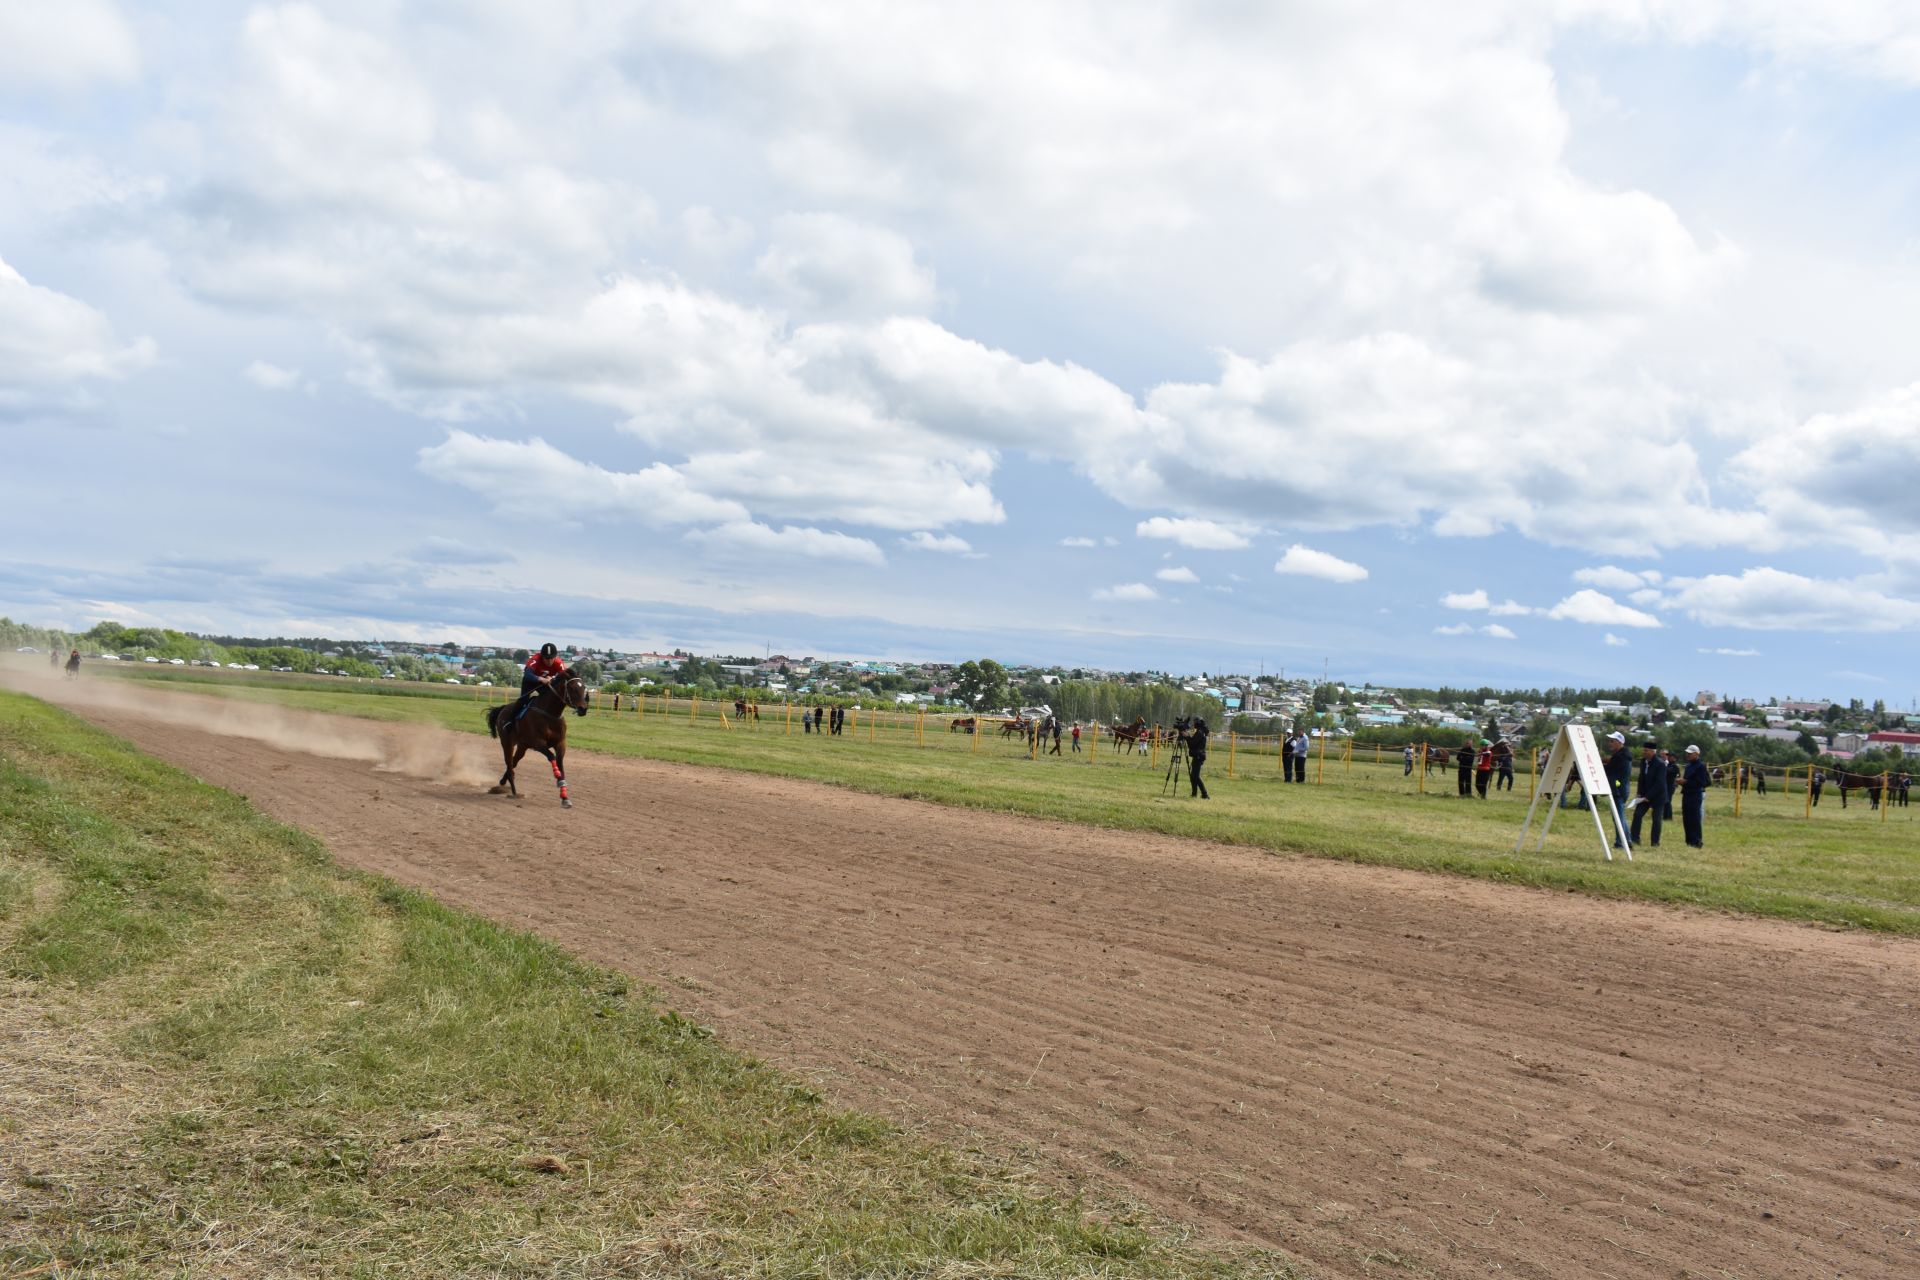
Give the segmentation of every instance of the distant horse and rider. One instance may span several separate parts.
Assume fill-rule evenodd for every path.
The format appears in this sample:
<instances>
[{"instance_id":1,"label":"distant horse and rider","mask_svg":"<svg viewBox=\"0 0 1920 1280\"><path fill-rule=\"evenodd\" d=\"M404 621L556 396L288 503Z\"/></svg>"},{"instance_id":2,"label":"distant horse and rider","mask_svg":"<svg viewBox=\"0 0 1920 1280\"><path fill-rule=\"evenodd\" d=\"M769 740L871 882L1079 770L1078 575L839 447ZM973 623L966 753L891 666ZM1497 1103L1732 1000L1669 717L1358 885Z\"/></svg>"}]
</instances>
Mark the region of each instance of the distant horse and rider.
<instances>
[{"instance_id":1,"label":"distant horse and rider","mask_svg":"<svg viewBox=\"0 0 1920 1280\"><path fill-rule=\"evenodd\" d=\"M749 720L757 724L760 718L760 709L758 704L750 702L745 699L734 700L735 720Z\"/></svg>"},{"instance_id":2,"label":"distant horse and rider","mask_svg":"<svg viewBox=\"0 0 1920 1280\"><path fill-rule=\"evenodd\" d=\"M81 667L81 656L77 648L71 651L65 665L65 672L68 679L78 678Z\"/></svg>"},{"instance_id":3,"label":"distant horse and rider","mask_svg":"<svg viewBox=\"0 0 1920 1280\"><path fill-rule=\"evenodd\" d=\"M564 766L566 747L566 711L571 710L579 717L588 712L589 694L578 676L565 671L551 681L537 684L524 708L515 716L511 705L489 707L485 716L490 735L500 740L505 768L499 782L490 789L490 794L510 794L518 798L514 772L521 759L530 750L549 760L563 807L571 808Z\"/></svg>"},{"instance_id":4,"label":"distant horse and rider","mask_svg":"<svg viewBox=\"0 0 1920 1280\"><path fill-rule=\"evenodd\" d=\"M978 722L976 717L958 717L949 722L949 733L963 732L970 735L976 732Z\"/></svg>"}]
</instances>

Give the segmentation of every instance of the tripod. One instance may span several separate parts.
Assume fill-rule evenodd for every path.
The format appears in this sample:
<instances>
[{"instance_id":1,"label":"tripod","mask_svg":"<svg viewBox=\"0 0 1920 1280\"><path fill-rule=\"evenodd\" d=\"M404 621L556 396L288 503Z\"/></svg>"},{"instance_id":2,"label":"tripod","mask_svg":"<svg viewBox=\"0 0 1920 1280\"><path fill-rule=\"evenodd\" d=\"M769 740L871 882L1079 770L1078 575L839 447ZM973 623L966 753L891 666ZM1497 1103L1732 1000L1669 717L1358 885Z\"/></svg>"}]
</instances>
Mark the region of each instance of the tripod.
<instances>
[{"instance_id":1,"label":"tripod","mask_svg":"<svg viewBox=\"0 0 1920 1280\"><path fill-rule=\"evenodd\" d=\"M1177 796L1177 791L1184 774L1187 756L1184 738L1176 738L1171 754L1161 793L1162 798Z\"/></svg>"}]
</instances>

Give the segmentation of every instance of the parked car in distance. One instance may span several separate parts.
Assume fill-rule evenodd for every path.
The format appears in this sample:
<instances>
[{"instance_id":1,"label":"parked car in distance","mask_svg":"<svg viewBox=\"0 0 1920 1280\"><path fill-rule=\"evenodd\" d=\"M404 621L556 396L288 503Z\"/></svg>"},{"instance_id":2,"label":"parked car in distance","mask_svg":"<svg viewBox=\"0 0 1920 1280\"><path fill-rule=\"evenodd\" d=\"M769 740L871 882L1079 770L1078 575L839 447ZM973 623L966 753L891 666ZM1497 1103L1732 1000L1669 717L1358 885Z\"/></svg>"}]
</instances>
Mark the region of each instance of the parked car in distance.
<instances>
[{"instance_id":1,"label":"parked car in distance","mask_svg":"<svg viewBox=\"0 0 1920 1280\"><path fill-rule=\"evenodd\" d=\"M15 652L25 654L36 654L39 652L36 647L30 645L18 647Z\"/></svg>"},{"instance_id":2,"label":"parked car in distance","mask_svg":"<svg viewBox=\"0 0 1920 1280\"><path fill-rule=\"evenodd\" d=\"M157 664L161 660L156 656L148 655L143 658L144 662Z\"/></svg>"},{"instance_id":3,"label":"parked car in distance","mask_svg":"<svg viewBox=\"0 0 1920 1280\"><path fill-rule=\"evenodd\" d=\"M445 683L457 685L462 682L457 678L449 677L445 679Z\"/></svg>"},{"instance_id":4,"label":"parked car in distance","mask_svg":"<svg viewBox=\"0 0 1920 1280\"><path fill-rule=\"evenodd\" d=\"M186 660L176 657L168 660L168 664L176 666L184 665L186 664Z\"/></svg>"},{"instance_id":5,"label":"parked car in distance","mask_svg":"<svg viewBox=\"0 0 1920 1280\"><path fill-rule=\"evenodd\" d=\"M107 661L119 661L120 659L118 655L110 654L99 654L100 660Z\"/></svg>"}]
</instances>

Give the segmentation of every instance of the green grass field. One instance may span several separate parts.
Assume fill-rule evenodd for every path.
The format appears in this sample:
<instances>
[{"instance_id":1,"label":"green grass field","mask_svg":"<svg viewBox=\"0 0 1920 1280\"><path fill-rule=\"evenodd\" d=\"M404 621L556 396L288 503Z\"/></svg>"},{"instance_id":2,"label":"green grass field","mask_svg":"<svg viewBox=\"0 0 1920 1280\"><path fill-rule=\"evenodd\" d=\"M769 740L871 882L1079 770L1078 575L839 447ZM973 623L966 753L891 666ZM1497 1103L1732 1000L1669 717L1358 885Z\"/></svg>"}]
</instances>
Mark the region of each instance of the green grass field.
<instances>
[{"instance_id":1,"label":"green grass field","mask_svg":"<svg viewBox=\"0 0 1920 1280\"><path fill-rule=\"evenodd\" d=\"M26 1276L326 1276L1027 1277L1292 1275L1269 1255L1205 1253L1140 1212L1058 1199L1024 1171L988 1156L928 1148L871 1117L832 1108L803 1086L733 1052L620 977L576 962L550 945L337 866L317 842L33 699L0 693L0 1044L0 1202L0 1274ZM438 711L435 699L374 699L380 704Z\"/></svg>"},{"instance_id":2,"label":"green grass field","mask_svg":"<svg viewBox=\"0 0 1920 1280\"><path fill-rule=\"evenodd\" d=\"M1528 778L1486 800L1456 798L1453 776L1435 771L1422 795L1390 752L1375 766L1367 748L1351 763L1333 757L1310 766L1320 784L1284 785L1273 752L1217 739L1209 767L1212 802L1160 798L1164 770L1110 749L1032 760L1020 745L991 734L974 739L904 713L859 721L841 738L804 734L769 707L759 725L722 726L720 703L662 713L656 698L641 715L602 699L585 719L569 718L570 742L578 748L801 778L958 806L1001 810L1090 825L1182 835L1311 855L1905 933L1920 933L1920 807L1873 812L1860 792L1845 811L1831 787L1810 821L1800 794L1743 795L1737 819L1730 791L1709 792L1705 850L1687 849L1675 817L1660 848L1641 848L1633 862L1603 860L1588 813L1562 810L1544 851L1511 852L1527 808ZM483 736L484 695L490 691L278 677L270 681L213 671L193 686L199 691L361 717L430 723L476 734L480 759L497 760L497 747ZM584 762L570 771L577 799L591 804L592 767ZM128 679L151 678L138 670L116 674ZM531 795L544 797L538 769Z\"/></svg>"}]
</instances>

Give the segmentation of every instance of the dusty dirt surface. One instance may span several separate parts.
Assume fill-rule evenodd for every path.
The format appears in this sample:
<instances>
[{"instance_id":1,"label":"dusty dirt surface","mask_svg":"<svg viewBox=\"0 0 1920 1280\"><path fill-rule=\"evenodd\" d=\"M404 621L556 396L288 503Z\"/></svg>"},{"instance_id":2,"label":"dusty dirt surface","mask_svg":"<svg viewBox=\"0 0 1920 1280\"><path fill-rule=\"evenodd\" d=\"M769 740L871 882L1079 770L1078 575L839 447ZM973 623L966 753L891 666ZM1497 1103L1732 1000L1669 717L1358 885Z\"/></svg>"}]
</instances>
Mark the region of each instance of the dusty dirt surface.
<instances>
[{"instance_id":1,"label":"dusty dirt surface","mask_svg":"<svg viewBox=\"0 0 1920 1280\"><path fill-rule=\"evenodd\" d=\"M82 710L106 728L324 839L346 863L389 875L653 983L737 1045L938 1138L1036 1153L1061 1175L1136 1196L1201 1229L1281 1247L1323 1276L1920 1277L1920 947L1910 941L1625 904L888 800L819 785L625 759L575 755L571 813L538 781L520 803L386 770L344 751L326 759L253 739L178 730L153 708ZM487 760L492 743L445 734L447 753Z\"/></svg>"}]
</instances>

